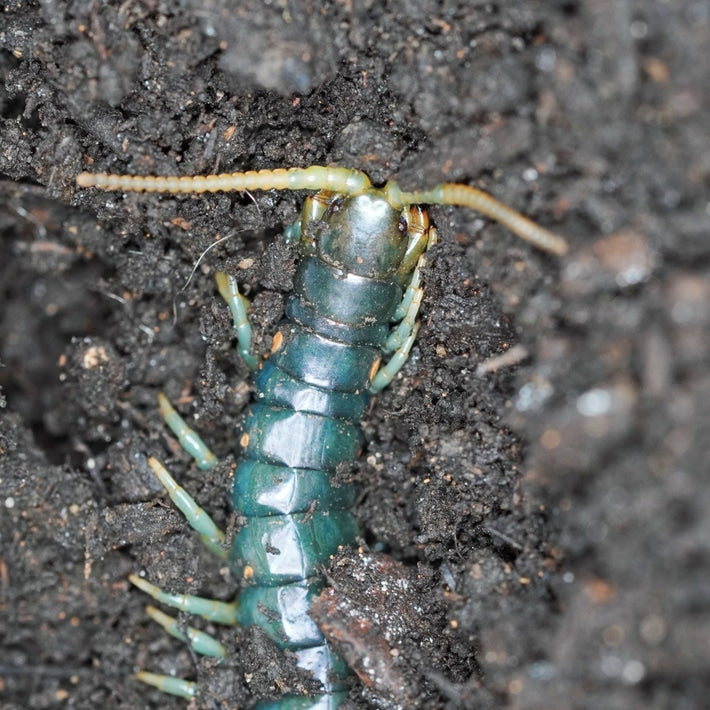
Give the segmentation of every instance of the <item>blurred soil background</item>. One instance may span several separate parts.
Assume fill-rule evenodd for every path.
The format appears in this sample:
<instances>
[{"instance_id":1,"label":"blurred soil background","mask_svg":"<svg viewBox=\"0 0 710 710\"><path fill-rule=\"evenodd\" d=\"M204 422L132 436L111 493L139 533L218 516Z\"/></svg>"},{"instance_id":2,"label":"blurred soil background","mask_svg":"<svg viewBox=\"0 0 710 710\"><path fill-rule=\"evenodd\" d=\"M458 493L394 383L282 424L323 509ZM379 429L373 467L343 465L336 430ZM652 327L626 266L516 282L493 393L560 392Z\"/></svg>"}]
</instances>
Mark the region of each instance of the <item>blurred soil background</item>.
<instances>
[{"instance_id":1,"label":"blurred soil background","mask_svg":"<svg viewBox=\"0 0 710 710\"><path fill-rule=\"evenodd\" d=\"M198 708L243 708L303 683L285 657L251 629L213 629L231 650L224 664L197 659L146 617L144 596L126 582L132 570L171 590L231 598L239 586L200 545L147 469L146 456L157 455L224 528L231 524L227 500L241 414L251 395L249 372L237 358L228 311L215 292L213 272L228 268L251 298L256 349L266 353L290 288L296 254L277 237L298 214L304 194L256 193L182 197L105 193L74 186L80 170L181 175L330 163L363 169L378 183L394 178L407 190L448 180L476 185L570 239L571 252L561 260L544 255L469 210L431 208L442 242L431 254L419 340L402 374L375 402L364 423L368 450L348 474L361 482L362 548L344 552L328 569L333 590L323 627L341 639L356 668L369 656L374 669L353 684L349 707L550 710L560 708L701 710L710 696L710 455L710 82L710 2L652 0L300 2L293 1L5 1L0 16L0 637L0 708L184 708L186 703L141 686L131 675L143 668L200 680ZM156 393L163 390L222 458L215 470L200 474L168 434L156 411Z\"/></svg>"}]
</instances>

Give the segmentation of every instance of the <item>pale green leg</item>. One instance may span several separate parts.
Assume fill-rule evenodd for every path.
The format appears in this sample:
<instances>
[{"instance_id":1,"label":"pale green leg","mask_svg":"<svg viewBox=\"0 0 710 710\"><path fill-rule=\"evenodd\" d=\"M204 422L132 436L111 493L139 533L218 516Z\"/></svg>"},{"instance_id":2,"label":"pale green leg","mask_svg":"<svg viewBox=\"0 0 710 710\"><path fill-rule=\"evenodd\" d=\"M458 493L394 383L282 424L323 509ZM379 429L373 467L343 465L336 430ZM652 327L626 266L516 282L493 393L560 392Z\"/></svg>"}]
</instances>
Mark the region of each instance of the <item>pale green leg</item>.
<instances>
[{"instance_id":1,"label":"pale green leg","mask_svg":"<svg viewBox=\"0 0 710 710\"><path fill-rule=\"evenodd\" d=\"M199 534L204 545L220 559L227 560L228 554L224 547L225 536L211 518L173 478L157 459L150 457L148 461L149 465L167 491L172 501L183 514L192 528ZM168 593L135 575L129 575L129 580L136 586L160 602L186 612L196 614L214 622L232 625L237 623L237 605L190 595ZM192 455L201 469L209 469L218 460L196 433L188 426L171 405L166 396L160 392L159 405L161 414L185 450ZM220 658L226 657L226 650L221 643L208 634L192 627L181 628L176 619L151 606L146 606L146 613L171 635L188 643L197 654ZM137 679L166 693L190 700L196 695L197 689L196 683L179 678L142 671L136 674Z\"/></svg>"},{"instance_id":2,"label":"pale green leg","mask_svg":"<svg viewBox=\"0 0 710 710\"><path fill-rule=\"evenodd\" d=\"M188 643L197 654L218 658L225 658L227 654L226 650L222 644L210 635L193 627L189 627L181 628L178 620L154 607L149 605L146 609L147 614L157 623L165 629L169 634L178 639Z\"/></svg>"},{"instance_id":3,"label":"pale green leg","mask_svg":"<svg viewBox=\"0 0 710 710\"><path fill-rule=\"evenodd\" d=\"M238 351L241 358L252 371L257 371L259 364L259 360L251 351L252 329L248 319L249 300L239 292L238 283L234 277L224 272L215 272L215 278L219 292L222 297L228 305L231 311L238 344ZM301 235L301 221L299 220L284 228L284 238L287 243L298 241Z\"/></svg>"},{"instance_id":4,"label":"pale green leg","mask_svg":"<svg viewBox=\"0 0 710 710\"><path fill-rule=\"evenodd\" d=\"M369 391L374 394L378 393L388 386L403 366L408 358L420 326L419 322L416 322L410 333L387 363L379 368L373 380Z\"/></svg>"},{"instance_id":5,"label":"pale green leg","mask_svg":"<svg viewBox=\"0 0 710 710\"><path fill-rule=\"evenodd\" d=\"M388 386L407 360L419 329L419 324L416 319L423 299L423 291L420 285L420 270L425 263L423 254L413 273L402 300L395 314L401 321L398 325L390 334L383 348L385 352L395 352L389 361L380 367L375 376L370 387L370 393L377 394Z\"/></svg>"},{"instance_id":6,"label":"pale green leg","mask_svg":"<svg viewBox=\"0 0 710 710\"><path fill-rule=\"evenodd\" d=\"M220 294L227 303L232 313L237 338L239 354L247 366L255 372L258 368L258 358L250 352L251 345L252 331L247 315L249 305L249 301L246 297L239 293L237 280L232 276L222 272L216 272L215 277Z\"/></svg>"},{"instance_id":7,"label":"pale green leg","mask_svg":"<svg viewBox=\"0 0 710 710\"><path fill-rule=\"evenodd\" d=\"M301 221L300 219L285 227L284 232L284 237L286 242L289 243L300 240L301 232Z\"/></svg>"},{"instance_id":8,"label":"pale green leg","mask_svg":"<svg viewBox=\"0 0 710 710\"><path fill-rule=\"evenodd\" d=\"M158 601L165 604L189 613L193 613L211 621L227 625L235 625L237 621L237 605L203 598L191 595L165 593L158 587L135 575L129 575L129 581ZM183 630L176 619L149 605L145 608L149 616L173 636L188 643L197 654L225 659L227 652L223 645L210 635L192 627L188 627ZM166 693L178 696L189 700L195 696L197 688L196 683L175 677L142 671L136 674L137 679Z\"/></svg>"},{"instance_id":9,"label":"pale green leg","mask_svg":"<svg viewBox=\"0 0 710 710\"><path fill-rule=\"evenodd\" d=\"M157 601L173 608L199 616L211 622L232 626L238 624L238 617L237 604L224 602L191 595L165 592L155 585L136 575L132 574L128 576L130 582Z\"/></svg>"},{"instance_id":10,"label":"pale green leg","mask_svg":"<svg viewBox=\"0 0 710 710\"><path fill-rule=\"evenodd\" d=\"M198 467L202 470L208 470L217 463L217 458L194 430L190 428L178 413L172 406L167 398L163 393L158 393L158 399L160 412L167 425L175 435L183 449L193 457Z\"/></svg>"},{"instance_id":11,"label":"pale green leg","mask_svg":"<svg viewBox=\"0 0 710 710\"><path fill-rule=\"evenodd\" d=\"M197 684L193 682L178 678L142 671L137 673L135 677L142 682L156 688L162 692L180 697L187 700L191 700L196 695L197 689Z\"/></svg>"},{"instance_id":12,"label":"pale green leg","mask_svg":"<svg viewBox=\"0 0 710 710\"><path fill-rule=\"evenodd\" d=\"M396 352L410 336L416 324L416 320L423 296L423 292L420 290L414 293L406 314L399 324L390 334L383 348L385 352Z\"/></svg>"},{"instance_id":13,"label":"pale green leg","mask_svg":"<svg viewBox=\"0 0 710 710\"><path fill-rule=\"evenodd\" d=\"M410 335L414 327L423 297L423 290L421 286L421 271L426 263L426 254L421 254L406 289L402 300L396 310L393 319L402 321L389 335L384 347L384 352L393 352L399 349ZM436 243L436 232L430 230L429 239L427 249Z\"/></svg>"},{"instance_id":14,"label":"pale green leg","mask_svg":"<svg viewBox=\"0 0 710 710\"><path fill-rule=\"evenodd\" d=\"M417 266L408 285L403 298L394 314L393 319L395 321L403 319L407 313L416 294L421 291L420 285L421 279L419 266Z\"/></svg>"},{"instance_id":15,"label":"pale green leg","mask_svg":"<svg viewBox=\"0 0 710 710\"><path fill-rule=\"evenodd\" d=\"M199 506L183 487L178 485L162 464L155 457L150 457L147 462L167 491L171 499L178 509L182 512L190 526L199 534L202 542L209 550L219 558L225 561L228 557L228 553L224 546L225 535L217 526L206 511Z\"/></svg>"}]
</instances>

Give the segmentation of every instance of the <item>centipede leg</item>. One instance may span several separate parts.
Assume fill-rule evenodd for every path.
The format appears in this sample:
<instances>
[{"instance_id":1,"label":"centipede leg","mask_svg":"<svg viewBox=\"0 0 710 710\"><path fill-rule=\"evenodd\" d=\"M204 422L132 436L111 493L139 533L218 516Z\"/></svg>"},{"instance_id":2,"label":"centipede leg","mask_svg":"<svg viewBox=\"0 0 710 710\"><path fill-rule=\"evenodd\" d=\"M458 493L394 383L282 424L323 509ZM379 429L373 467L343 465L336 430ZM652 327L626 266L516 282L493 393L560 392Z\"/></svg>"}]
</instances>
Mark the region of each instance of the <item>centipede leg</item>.
<instances>
[{"instance_id":1,"label":"centipede leg","mask_svg":"<svg viewBox=\"0 0 710 710\"><path fill-rule=\"evenodd\" d=\"M150 457L149 464L167 491L172 501L185 516L188 522L200 535L202 542L221 559L227 559L227 553L223 546L224 534L215 524L210 517L172 477L157 459ZM158 602L187 613L198 615L211 622L232 626L238 623L238 609L237 604L190 595L170 593L135 575L129 575L129 581ZM151 606L147 606L146 611L149 616L173 636L188 643L195 653L218 658L226 658L226 650L220 642L209 634L192 627L182 627L175 618ZM197 684L183 679L140 671L135 678L164 692L186 699L194 698Z\"/></svg>"},{"instance_id":2,"label":"centipede leg","mask_svg":"<svg viewBox=\"0 0 710 710\"><path fill-rule=\"evenodd\" d=\"M180 678L141 671L134 676L142 682L156 688L162 692L189 700L195 697L197 690L197 684Z\"/></svg>"},{"instance_id":3,"label":"centipede leg","mask_svg":"<svg viewBox=\"0 0 710 710\"><path fill-rule=\"evenodd\" d=\"M150 617L172 636L189 644L193 651L198 654L222 659L226 657L227 652L223 645L209 634L189 626L183 628L176 619L148 604L146 611ZM189 595L172 595L164 592L157 587L131 574L130 581L161 602L171 605L180 598L182 608L198 614L200 609L211 608L211 614L200 614L215 621L232 625L237 622L228 615L236 616L236 606ZM179 678L142 671L136 674L137 679L164 692L190 700L196 693L196 683ZM228 611L225 607L231 607Z\"/></svg>"},{"instance_id":4,"label":"centipede leg","mask_svg":"<svg viewBox=\"0 0 710 710\"><path fill-rule=\"evenodd\" d=\"M195 653L216 658L225 658L227 654L226 650L222 644L209 634L193 627L188 626L184 627L173 617L152 606L148 605L145 609L148 616L161 626L165 631L174 637L189 644Z\"/></svg>"},{"instance_id":5,"label":"centipede leg","mask_svg":"<svg viewBox=\"0 0 710 710\"><path fill-rule=\"evenodd\" d=\"M158 393L159 408L161 415L170 429L174 433L183 449L193 457L198 467L202 470L207 470L213 467L217 462L217 458L194 430L190 428L177 412L163 393Z\"/></svg>"},{"instance_id":6,"label":"centipede leg","mask_svg":"<svg viewBox=\"0 0 710 710\"><path fill-rule=\"evenodd\" d=\"M212 622L228 626L232 626L238 624L238 608L236 603L229 603L192 595L166 592L157 586L134 574L130 574L129 581L134 585L157 601L161 603L184 612L193 614Z\"/></svg>"},{"instance_id":7,"label":"centipede leg","mask_svg":"<svg viewBox=\"0 0 710 710\"><path fill-rule=\"evenodd\" d=\"M185 489L179 486L162 464L155 457L150 457L147 462L167 491L172 501L183 514L189 524L200 536L202 542L209 550L219 558L223 560L227 560L228 554L224 547L225 535L214 522L207 512L198 505Z\"/></svg>"},{"instance_id":8,"label":"centipede leg","mask_svg":"<svg viewBox=\"0 0 710 710\"><path fill-rule=\"evenodd\" d=\"M296 242L300 240L301 234L301 221L300 219L286 226L283 233L285 242L287 243Z\"/></svg>"},{"instance_id":9,"label":"centipede leg","mask_svg":"<svg viewBox=\"0 0 710 710\"><path fill-rule=\"evenodd\" d=\"M417 317L423 297L423 290L420 285L421 281L420 271L425 264L425 256L421 255L408 285L401 303L394 316L402 319L397 327L393 329L388 338L383 349L386 352L395 352L387 363L381 366L375 375L369 390L375 394L387 387L407 360L419 327Z\"/></svg>"},{"instance_id":10,"label":"centipede leg","mask_svg":"<svg viewBox=\"0 0 710 710\"><path fill-rule=\"evenodd\" d=\"M238 351L242 359L252 371L256 371L258 367L258 358L251 351L252 330L247 315L248 309L250 304L248 299L239 292L237 279L223 272L216 272L215 278L220 294L227 303L231 310L238 344Z\"/></svg>"},{"instance_id":11,"label":"centipede leg","mask_svg":"<svg viewBox=\"0 0 710 710\"><path fill-rule=\"evenodd\" d=\"M193 613L213 622L234 626L237 622L237 605L190 595L166 593L158 587L135 575L129 575L129 581L159 602L188 613ZM148 604L146 611L149 616L172 636L188 643L195 653L216 658L226 658L227 652L223 645L209 634L192 627L182 627L176 619ZM166 693L189 699L195 696L197 687L196 683L179 678L142 671L136 674L137 679Z\"/></svg>"},{"instance_id":12,"label":"centipede leg","mask_svg":"<svg viewBox=\"0 0 710 710\"><path fill-rule=\"evenodd\" d=\"M408 338L415 327L417 315L420 308L423 296L423 291L417 288L410 302L406 313L397 327L392 330L383 348L384 352L396 352Z\"/></svg>"},{"instance_id":13,"label":"centipede leg","mask_svg":"<svg viewBox=\"0 0 710 710\"><path fill-rule=\"evenodd\" d=\"M410 333L404 340L393 355L388 362L380 367L372 381L370 388L370 392L374 394L378 393L388 386L403 366L407 360L420 326L420 322L416 322Z\"/></svg>"}]
</instances>

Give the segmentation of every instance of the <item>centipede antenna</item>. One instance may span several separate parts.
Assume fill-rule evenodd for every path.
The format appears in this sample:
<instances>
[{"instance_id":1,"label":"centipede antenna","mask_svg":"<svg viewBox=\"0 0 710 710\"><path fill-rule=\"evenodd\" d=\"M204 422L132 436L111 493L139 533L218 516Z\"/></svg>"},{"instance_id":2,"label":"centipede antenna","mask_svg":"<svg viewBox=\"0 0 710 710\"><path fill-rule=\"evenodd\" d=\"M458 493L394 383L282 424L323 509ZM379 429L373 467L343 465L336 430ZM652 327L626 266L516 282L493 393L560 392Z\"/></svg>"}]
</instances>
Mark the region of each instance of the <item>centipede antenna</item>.
<instances>
[{"instance_id":1,"label":"centipede antenna","mask_svg":"<svg viewBox=\"0 0 710 710\"><path fill-rule=\"evenodd\" d=\"M327 190L347 194L357 194L372 186L367 174L357 170L344 168L320 166L311 166L306 168L296 168L226 173L217 175L172 177L162 176L132 176L81 172L75 180L80 187L96 187L101 189L146 192L189 193L258 190Z\"/></svg>"},{"instance_id":2,"label":"centipede antenna","mask_svg":"<svg viewBox=\"0 0 710 710\"><path fill-rule=\"evenodd\" d=\"M490 195L472 186L454 183L443 183L425 191L401 192L395 187L395 195L404 204L435 204L459 206L471 208L494 220L504 226L519 237L531 243L542 250L561 256L567 252L568 246L564 238L542 227L516 211L495 199ZM389 184L384 190L393 191Z\"/></svg>"},{"instance_id":3,"label":"centipede antenna","mask_svg":"<svg viewBox=\"0 0 710 710\"><path fill-rule=\"evenodd\" d=\"M240 172L204 176L136 176L81 172L75 180L79 187L95 187L101 189L146 192L184 193L261 190L325 190L348 195L355 195L372 188L371 181L365 173L355 169L321 166ZM388 182L382 190L392 207L421 204L436 204L461 206L473 209L498 222L515 234L540 249L561 256L567 252L568 246L563 238L544 228L479 189L468 185L453 183L443 183L425 191L403 192L395 182Z\"/></svg>"}]
</instances>

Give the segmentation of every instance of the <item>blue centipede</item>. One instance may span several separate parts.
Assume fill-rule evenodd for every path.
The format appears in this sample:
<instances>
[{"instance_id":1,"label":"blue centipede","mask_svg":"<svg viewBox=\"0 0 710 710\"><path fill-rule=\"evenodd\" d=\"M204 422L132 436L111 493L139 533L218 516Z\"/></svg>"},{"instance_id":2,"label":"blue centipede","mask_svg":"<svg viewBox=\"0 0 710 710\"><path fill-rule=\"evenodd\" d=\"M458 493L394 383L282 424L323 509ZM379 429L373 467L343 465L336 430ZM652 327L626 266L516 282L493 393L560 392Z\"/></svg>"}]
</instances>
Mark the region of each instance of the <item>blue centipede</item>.
<instances>
[{"instance_id":1,"label":"blue centipede","mask_svg":"<svg viewBox=\"0 0 710 710\"><path fill-rule=\"evenodd\" d=\"M322 569L339 546L353 544L359 529L351 511L357 492L353 484L334 483L337 466L358 458L364 443L359 421L371 397L389 384L406 361L419 329L418 313L422 302L421 271L426 262L426 252L436 241L436 232L421 204L444 204L470 207L492 218L541 249L560 256L567 251L566 241L474 187L446 182L426 191L403 192L394 181L376 189L362 171L315 166L196 177L147 177L80 173L77 184L109 190L184 193L244 190L317 190L305 201L300 221L287 230L288 239L298 240L299 260L293 288L267 360L253 354L247 302L232 275L216 273L217 286L232 312L240 356L254 372L256 395L244 418L231 505L244 522L227 547L224 534L154 457L148 462L171 497L211 551L228 562L233 575L244 583L238 599L231 603L166 592L134 574L129 579L158 602L227 625L257 626L281 648L293 652L297 665L318 680L321 692L309 696L288 695L256 705L262 710L337 709L348 694L350 669L308 614L311 602L325 586ZM217 459L197 434L187 426L164 395L158 396L161 415L200 468L209 469ZM173 635L189 643L196 653L224 658L227 650L207 633L179 625L175 618L151 606L147 613ZM139 679L164 691L189 699L198 693L195 682L142 671Z\"/></svg>"}]
</instances>

